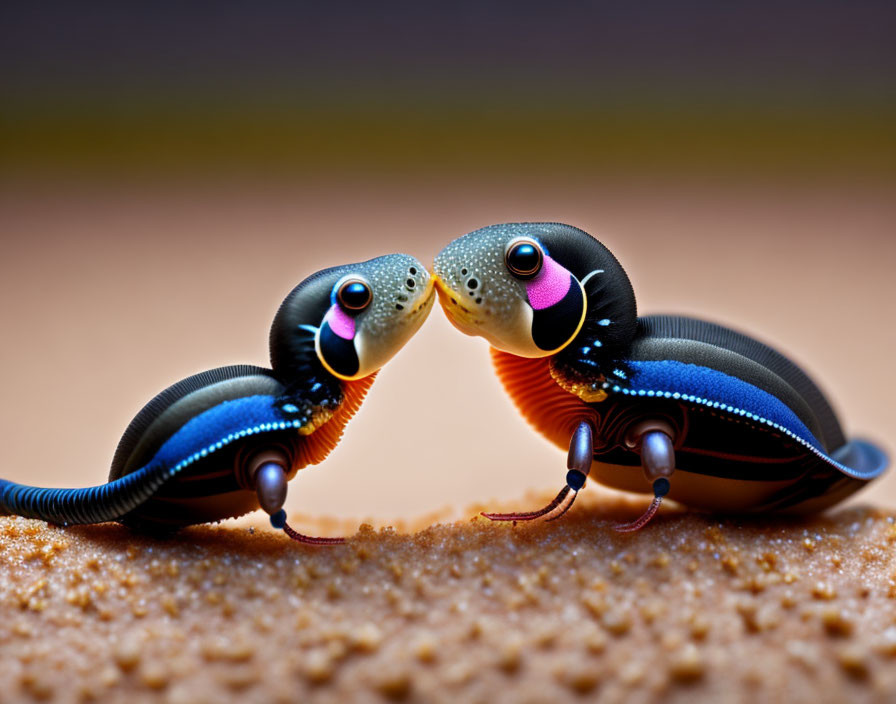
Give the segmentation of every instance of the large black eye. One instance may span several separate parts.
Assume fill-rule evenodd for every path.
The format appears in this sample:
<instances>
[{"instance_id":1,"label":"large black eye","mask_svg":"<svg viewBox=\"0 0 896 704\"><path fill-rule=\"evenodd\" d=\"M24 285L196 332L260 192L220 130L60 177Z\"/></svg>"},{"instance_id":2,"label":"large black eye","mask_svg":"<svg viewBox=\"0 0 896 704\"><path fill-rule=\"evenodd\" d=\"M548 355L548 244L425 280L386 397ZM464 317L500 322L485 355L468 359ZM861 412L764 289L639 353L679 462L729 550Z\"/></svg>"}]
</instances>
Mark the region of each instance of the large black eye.
<instances>
[{"instance_id":1,"label":"large black eye","mask_svg":"<svg viewBox=\"0 0 896 704\"><path fill-rule=\"evenodd\" d=\"M537 275L541 269L543 262L543 253L538 244L530 240L519 240L510 244L505 254L505 261L506 265L513 275L521 279L530 279Z\"/></svg>"},{"instance_id":2,"label":"large black eye","mask_svg":"<svg viewBox=\"0 0 896 704\"><path fill-rule=\"evenodd\" d=\"M344 282L339 288L337 292L337 299L340 306L349 311L358 311L362 310L368 306L372 299L372 294L369 286L366 282L356 279L351 279Z\"/></svg>"}]
</instances>

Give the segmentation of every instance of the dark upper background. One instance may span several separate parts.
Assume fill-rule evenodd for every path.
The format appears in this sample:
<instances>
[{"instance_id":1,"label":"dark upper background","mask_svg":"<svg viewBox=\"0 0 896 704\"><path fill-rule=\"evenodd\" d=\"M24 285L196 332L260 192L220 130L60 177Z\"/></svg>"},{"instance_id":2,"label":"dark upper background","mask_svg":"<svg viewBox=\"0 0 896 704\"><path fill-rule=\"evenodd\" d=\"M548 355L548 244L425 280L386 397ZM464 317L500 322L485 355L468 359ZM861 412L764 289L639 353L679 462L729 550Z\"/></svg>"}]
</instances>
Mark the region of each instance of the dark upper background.
<instances>
[{"instance_id":1,"label":"dark upper background","mask_svg":"<svg viewBox=\"0 0 896 704\"><path fill-rule=\"evenodd\" d=\"M266 361L267 328L280 299L297 281L318 268L396 250L409 251L427 262L446 241L478 226L507 220L560 220L595 232L617 254L633 279L641 310L681 312L719 320L770 341L802 363L827 388L849 431L872 436L892 449L896 286L896 197L896 5L890 2L594 3L563 7L547 3L208 3L203 6L159 0L151 3L4 3L0 11L0 350L0 475L35 483L80 485L102 481L120 431L144 402L174 380L215 365ZM383 371L345 440L322 468L306 471L292 483L291 510L383 519L556 488L563 479L563 455L527 430L491 375L484 345L457 335L437 310L416 339ZM895 472L860 499L896 506Z\"/></svg>"},{"instance_id":2,"label":"dark upper background","mask_svg":"<svg viewBox=\"0 0 896 704\"><path fill-rule=\"evenodd\" d=\"M209 168L300 175L327 170L540 169L593 173L649 169L802 170L859 174L892 172L896 110L896 6L889 2L783 1L730 4L711 1L618 3L370 2L180 3L163 0L150 3L5 3L0 15L0 78L3 94L2 151L9 170L132 171Z\"/></svg>"}]
</instances>

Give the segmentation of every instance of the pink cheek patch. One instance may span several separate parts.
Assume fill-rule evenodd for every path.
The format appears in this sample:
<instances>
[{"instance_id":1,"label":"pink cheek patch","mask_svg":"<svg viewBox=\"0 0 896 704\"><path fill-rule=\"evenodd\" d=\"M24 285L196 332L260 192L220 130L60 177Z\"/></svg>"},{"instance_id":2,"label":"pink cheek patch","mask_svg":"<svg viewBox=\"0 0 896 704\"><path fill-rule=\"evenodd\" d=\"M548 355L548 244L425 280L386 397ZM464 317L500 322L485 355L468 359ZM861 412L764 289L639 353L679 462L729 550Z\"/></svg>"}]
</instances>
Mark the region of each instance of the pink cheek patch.
<instances>
[{"instance_id":1,"label":"pink cheek patch","mask_svg":"<svg viewBox=\"0 0 896 704\"><path fill-rule=\"evenodd\" d=\"M324 321L337 336L347 340L352 340L355 334L355 321L348 315L337 305L333 305L324 317Z\"/></svg>"},{"instance_id":2,"label":"pink cheek patch","mask_svg":"<svg viewBox=\"0 0 896 704\"><path fill-rule=\"evenodd\" d=\"M570 289L572 274L549 257L545 256L541 270L535 278L525 284L529 302L533 309L540 310L551 307L563 299Z\"/></svg>"}]
</instances>

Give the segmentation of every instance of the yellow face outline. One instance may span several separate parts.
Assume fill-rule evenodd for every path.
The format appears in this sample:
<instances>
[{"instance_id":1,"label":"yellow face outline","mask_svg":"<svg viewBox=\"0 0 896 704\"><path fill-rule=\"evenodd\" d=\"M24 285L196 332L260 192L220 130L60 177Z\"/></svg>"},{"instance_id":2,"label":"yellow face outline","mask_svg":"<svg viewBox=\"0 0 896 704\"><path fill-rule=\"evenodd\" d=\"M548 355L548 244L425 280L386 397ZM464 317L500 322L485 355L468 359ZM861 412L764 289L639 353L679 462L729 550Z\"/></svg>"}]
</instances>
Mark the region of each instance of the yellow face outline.
<instances>
[{"instance_id":1,"label":"yellow face outline","mask_svg":"<svg viewBox=\"0 0 896 704\"><path fill-rule=\"evenodd\" d=\"M352 375L341 373L334 369L324 355L321 344L321 335L324 325L323 320L316 331L314 338L315 353L325 370L336 378L345 381L355 381L369 376L377 371L403 347L422 325L431 309L435 299L435 284L433 275L421 265L422 269L428 276L425 287L419 294L415 306L402 315L401 319L405 329L397 336L393 334L386 349L380 344L366 335L362 318L364 310L360 312L355 320L356 329L351 341L359 360L359 371ZM371 300L365 310L373 306L377 297L374 285L365 277L357 273L348 273L336 282L333 288L334 293L350 279L360 280L367 285L371 293ZM375 361L364 363L371 354L375 357Z\"/></svg>"},{"instance_id":2,"label":"yellow face outline","mask_svg":"<svg viewBox=\"0 0 896 704\"><path fill-rule=\"evenodd\" d=\"M532 330L536 313L529 301L526 291L526 281L514 275L504 261L504 253L512 246L522 240L531 241L529 237L517 237L509 241L502 249L501 263L503 278L504 303L498 315L477 312L463 303L464 299L461 292L450 285L437 272L432 274L441 305L450 323L465 335L483 337L492 347L521 357L538 358L554 355L569 345L581 331L587 316L587 294L580 280L570 273L571 277L578 289L583 305L573 330L558 346L550 348L539 347L533 338ZM540 246L543 258L547 258Z\"/></svg>"}]
</instances>

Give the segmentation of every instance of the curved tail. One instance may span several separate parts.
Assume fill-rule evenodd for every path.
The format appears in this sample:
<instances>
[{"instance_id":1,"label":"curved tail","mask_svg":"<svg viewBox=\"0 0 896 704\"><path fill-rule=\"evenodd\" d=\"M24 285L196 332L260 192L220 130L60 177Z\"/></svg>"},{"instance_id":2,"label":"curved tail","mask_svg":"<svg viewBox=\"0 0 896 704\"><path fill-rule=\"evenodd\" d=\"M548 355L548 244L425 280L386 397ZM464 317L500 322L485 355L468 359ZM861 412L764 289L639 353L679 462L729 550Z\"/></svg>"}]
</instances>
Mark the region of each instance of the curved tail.
<instances>
[{"instance_id":1,"label":"curved tail","mask_svg":"<svg viewBox=\"0 0 896 704\"><path fill-rule=\"evenodd\" d=\"M831 458L842 466L839 469L849 476L865 480L870 480L882 474L889 464L889 460L885 452L875 444L865 439L855 438L831 453ZM849 472L844 471L844 466Z\"/></svg>"},{"instance_id":2,"label":"curved tail","mask_svg":"<svg viewBox=\"0 0 896 704\"><path fill-rule=\"evenodd\" d=\"M151 464L133 473L99 486L74 489L44 488L25 485L0 479L0 514L13 514L29 518L35 518L61 525L88 524L118 520L151 497L176 472L168 467Z\"/></svg>"}]
</instances>

